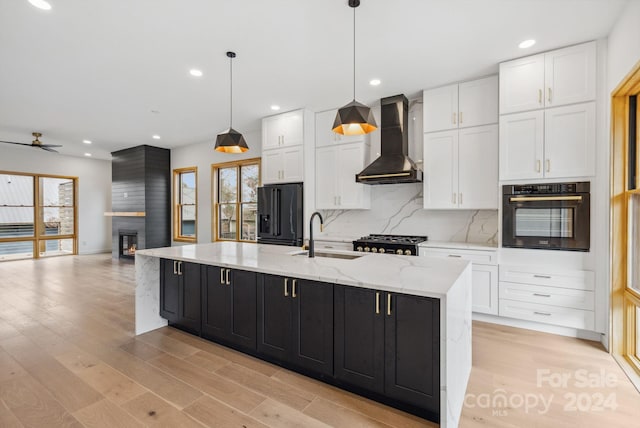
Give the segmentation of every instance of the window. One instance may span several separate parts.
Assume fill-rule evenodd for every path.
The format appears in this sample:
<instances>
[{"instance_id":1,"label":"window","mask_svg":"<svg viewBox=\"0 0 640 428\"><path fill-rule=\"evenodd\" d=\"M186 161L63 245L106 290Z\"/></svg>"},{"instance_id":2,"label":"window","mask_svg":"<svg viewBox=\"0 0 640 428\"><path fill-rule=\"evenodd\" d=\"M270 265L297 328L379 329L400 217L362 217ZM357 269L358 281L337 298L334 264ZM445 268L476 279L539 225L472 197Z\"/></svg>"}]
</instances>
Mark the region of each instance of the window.
<instances>
[{"instance_id":1,"label":"window","mask_svg":"<svg viewBox=\"0 0 640 428\"><path fill-rule=\"evenodd\" d=\"M77 225L76 198L77 178L4 172L0 176L0 260L4 260L77 254Z\"/></svg>"},{"instance_id":2,"label":"window","mask_svg":"<svg viewBox=\"0 0 640 428\"><path fill-rule=\"evenodd\" d=\"M212 218L214 223L212 240L257 241L257 189L260 179L260 159L250 159L241 161L212 165L212 187L214 194L214 198Z\"/></svg>"},{"instance_id":3,"label":"window","mask_svg":"<svg viewBox=\"0 0 640 428\"><path fill-rule=\"evenodd\" d=\"M174 170L174 235L174 241L197 242L197 167L189 167Z\"/></svg>"},{"instance_id":4,"label":"window","mask_svg":"<svg viewBox=\"0 0 640 428\"><path fill-rule=\"evenodd\" d=\"M612 133L611 216L611 268L612 274L611 307L612 331L611 350L624 367L630 366L640 375L640 128L640 113L637 96L640 92L640 65L638 65L617 88L613 94L611 123Z\"/></svg>"}]
</instances>

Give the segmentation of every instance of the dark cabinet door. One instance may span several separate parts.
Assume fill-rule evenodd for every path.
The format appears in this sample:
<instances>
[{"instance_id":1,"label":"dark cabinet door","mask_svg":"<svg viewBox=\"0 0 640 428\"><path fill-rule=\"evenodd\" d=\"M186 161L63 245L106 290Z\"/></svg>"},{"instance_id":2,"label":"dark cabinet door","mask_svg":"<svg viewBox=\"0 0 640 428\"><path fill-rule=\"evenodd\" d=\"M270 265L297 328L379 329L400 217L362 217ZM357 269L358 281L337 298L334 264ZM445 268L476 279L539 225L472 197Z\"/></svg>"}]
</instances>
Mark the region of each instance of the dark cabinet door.
<instances>
[{"instance_id":1,"label":"dark cabinet door","mask_svg":"<svg viewBox=\"0 0 640 428\"><path fill-rule=\"evenodd\" d=\"M292 307L290 299L291 287L291 279L279 276L263 274L258 289L258 335L257 346L258 352L285 362L290 360L292 335L291 333Z\"/></svg>"},{"instance_id":2,"label":"dark cabinet door","mask_svg":"<svg viewBox=\"0 0 640 428\"><path fill-rule=\"evenodd\" d=\"M178 262L178 271L180 279L180 290L179 294L180 298L179 316L175 323L178 327L196 334L200 334L201 328L201 265L187 262Z\"/></svg>"},{"instance_id":3,"label":"dark cabinet door","mask_svg":"<svg viewBox=\"0 0 640 428\"><path fill-rule=\"evenodd\" d=\"M226 340L229 322L230 307L228 297L228 288L225 277L226 269L208 265L205 269L205 277L203 282L202 299L202 306L201 310L202 316L202 336L209 339L216 340Z\"/></svg>"},{"instance_id":4,"label":"dark cabinet door","mask_svg":"<svg viewBox=\"0 0 640 428\"><path fill-rule=\"evenodd\" d=\"M293 363L308 370L327 375L333 375L333 292L334 286L330 284L307 280L291 279L291 301L294 307L293 314Z\"/></svg>"},{"instance_id":5,"label":"dark cabinet door","mask_svg":"<svg viewBox=\"0 0 640 428\"><path fill-rule=\"evenodd\" d=\"M230 294L228 307L230 312L227 318L229 321L228 340L233 343L241 347L256 351L257 325L257 273L239 270L231 270L230 274L231 276L229 291Z\"/></svg>"},{"instance_id":6,"label":"dark cabinet door","mask_svg":"<svg viewBox=\"0 0 640 428\"><path fill-rule=\"evenodd\" d=\"M168 320L169 324L196 334L200 334L201 316L201 266L197 264L165 259L161 259L160 298L160 315Z\"/></svg>"},{"instance_id":7,"label":"dark cabinet door","mask_svg":"<svg viewBox=\"0 0 640 428\"><path fill-rule=\"evenodd\" d=\"M378 393L384 393L384 331L383 292L366 289L336 285L334 301L335 319L335 377L339 380L353 386Z\"/></svg>"},{"instance_id":8,"label":"dark cabinet door","mask_svg":"<svg viewBox=\"0 0 640 428\"><path fill-rule=\"evenodd\" d=\"M160 259L160 316L166 319L171 323L177 321L179 317L179 289L180 291L179 283L180 279L177 270L177 261L165 259Z\"/></svg>"},{"instance_id":9,"label":"dark cabinet door","mask_svg":"<svg viewBox=\"0 0 640 428\"><path fill-rule=\"evenodd\" d=\"M391 297L391 301L385 301L385 309L390 309L385 318L385 396L419 407L435 414L440 414L440 340L439 299L385 293L385 299Z\"/></svg>"}]
</instances>

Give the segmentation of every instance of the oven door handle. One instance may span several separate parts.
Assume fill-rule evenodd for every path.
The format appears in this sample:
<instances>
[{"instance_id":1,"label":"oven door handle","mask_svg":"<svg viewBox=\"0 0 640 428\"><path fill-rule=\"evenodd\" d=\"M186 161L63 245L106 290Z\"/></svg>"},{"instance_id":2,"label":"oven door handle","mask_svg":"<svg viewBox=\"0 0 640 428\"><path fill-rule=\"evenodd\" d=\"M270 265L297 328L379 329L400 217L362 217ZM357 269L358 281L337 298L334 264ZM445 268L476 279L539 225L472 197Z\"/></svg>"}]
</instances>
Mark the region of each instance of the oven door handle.
<instances>
[{"instance_id":1,"label":"oven door handle","mask_svg":"<svg viewBox=\"0 0 640 428\"><path fill-rule=\"evenodd\" d=\"M583 197L579 195L574 196L549 196L527 197L526 196L520 197L510 197L508 202L522 202L545 201L582 201Z\"/></svg>"}]
</instances>

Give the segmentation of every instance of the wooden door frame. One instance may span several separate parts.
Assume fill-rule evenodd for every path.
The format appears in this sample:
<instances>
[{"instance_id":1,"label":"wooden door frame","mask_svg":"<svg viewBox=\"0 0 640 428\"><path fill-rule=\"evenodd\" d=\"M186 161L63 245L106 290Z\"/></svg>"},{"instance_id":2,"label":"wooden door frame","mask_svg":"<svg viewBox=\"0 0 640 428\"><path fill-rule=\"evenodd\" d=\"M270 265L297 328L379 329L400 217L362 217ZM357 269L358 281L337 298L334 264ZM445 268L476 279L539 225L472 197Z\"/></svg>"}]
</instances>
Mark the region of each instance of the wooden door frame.
<instances>
[{"instance_id":1,"label":"wooden door frame","mask_svg":"<svg viewBox=\"0 0 640 428\"><path fill-rule=\"evenodd\" d=\"M628 183L629 164L628 160L629 130L629 96L640 94L640 60L612 92L611 97L611 146L610 179L610 252L611 284L610 350L614 356L624 359L635 372L640 376L640 362L634 357L636 344L635 337L630 337L629 323L636 323L635 307L640 301L640 294L627 288L629 258L628 253L628 202L629 198Z\"/></svg>"}]
</instances>

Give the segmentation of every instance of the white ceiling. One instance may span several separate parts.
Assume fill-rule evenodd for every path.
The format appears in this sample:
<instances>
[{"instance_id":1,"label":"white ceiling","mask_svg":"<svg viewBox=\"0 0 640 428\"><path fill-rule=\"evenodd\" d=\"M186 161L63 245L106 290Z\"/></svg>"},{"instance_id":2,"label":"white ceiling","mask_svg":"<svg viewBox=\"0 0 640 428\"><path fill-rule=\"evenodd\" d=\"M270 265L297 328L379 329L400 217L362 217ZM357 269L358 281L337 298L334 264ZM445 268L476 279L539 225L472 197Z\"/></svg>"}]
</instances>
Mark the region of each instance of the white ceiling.
<instances>
[{"instance_id":1,"label":"white ceiling","mask_svg":"<svg viewBox=\"0 0 640 428\"><path fill-rule=\"evenodd\" d=\"M304 107L317 111L341 106L352 99L352 55L353 13L346 0L106 0L49 0L53 10L45 11L32 7L27 0L0 0L0 140L31 142L31 131L42 131L44 143L63 144L60 153L81 156L89 150L97 158L110 159L109 152L146 143L168 148L214 140L216 134L229 126L229 61L224 52L234 50L238 55L234 62L234 128L244 133L260 129L260 118L272 114L271 104L279 104L283 111ZM357 12L357 99L373 105L381 97L404 93L409 97L417 95L422 89L497 72L497 63L509 59L606 36L628 0L362 0ZM539 42L528 50L517 49L518 42L531 37ZM200 68L205 74L199 79L189 75L189 68ZM373 77L383 80L379 87L371 87L368 83ZM83 138L93 140L91 147L81 143ZM161 140L152 140L153 133L161 136Z\"/></svg>"}]
</instances>

